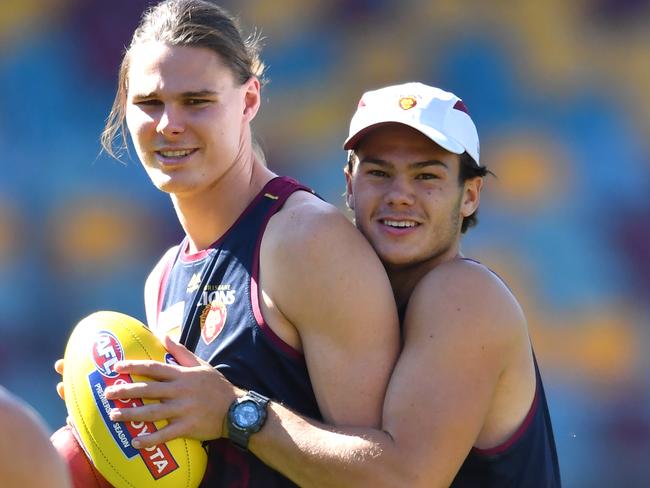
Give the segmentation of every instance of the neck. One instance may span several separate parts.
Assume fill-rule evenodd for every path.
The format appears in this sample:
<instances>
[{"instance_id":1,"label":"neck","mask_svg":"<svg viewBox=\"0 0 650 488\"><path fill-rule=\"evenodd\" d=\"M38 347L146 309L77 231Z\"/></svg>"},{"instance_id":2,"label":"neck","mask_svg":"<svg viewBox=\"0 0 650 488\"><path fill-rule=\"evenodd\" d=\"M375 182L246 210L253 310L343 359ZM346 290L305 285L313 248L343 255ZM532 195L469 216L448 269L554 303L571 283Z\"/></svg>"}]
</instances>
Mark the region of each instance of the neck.
<instances>
[{"instance_id":1,"label":"neck","mask_svg":"<svg viewBox=\"0 0 650 488\"><path fill-rule=\"evenodd\" d=\"M193 253L207 248L221 237L232 225L269 180L276 175L265 167L253 152L248 161L235 165L226 172L221 178L208 188L195 194L185 195L172 194L171 198L179 220L189 240L189 252Z\"/></svg>"},{"instance_id":2,"label":"neck","mask_svg":"<svg viewBox=\"0 0 650 488\"><path fill-rule=\"evenodd\" d=\"M457 245L443 254L429 258L425 261L410 264L400 265L393 265L384 263L393 291L397 307L400 309L407 306L409 300L415 288L422 278L435 268L444 263L463 257L458 247Z\"/></svg>"}]
</instances>

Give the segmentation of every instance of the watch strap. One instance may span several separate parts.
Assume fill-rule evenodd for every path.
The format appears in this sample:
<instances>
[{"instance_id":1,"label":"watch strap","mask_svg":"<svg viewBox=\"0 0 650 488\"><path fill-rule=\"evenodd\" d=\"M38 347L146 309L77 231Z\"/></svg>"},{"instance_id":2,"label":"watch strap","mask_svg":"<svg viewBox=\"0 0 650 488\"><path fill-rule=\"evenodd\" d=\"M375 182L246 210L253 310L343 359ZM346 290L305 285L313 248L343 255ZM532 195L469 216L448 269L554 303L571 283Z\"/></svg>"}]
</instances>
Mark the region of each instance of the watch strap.
<instances>
[{"instance_id":1,"label":"watch strap","mask_svg":"<svg viewBox=\"0 0 650 488\"><path fill-rule=\"evenodd\" d=\"M229 409L227 422L229 439L237 446L243 450L247 450L249 439L251 434L259 431L264 424L267 416L267 406L270 400L266 397L252 390L242 396L234 400ZM236 425L233 419L233 414L236 407L242 403L252 401L257 407L259 415L259 419L256 424L248 428L242 428Z\"/></svg>"},{"instance_id":2,"label":"watch strap","mask_svg":"<svg viewBox=\"0 0 650 488\"><path fill-rule=\"evenodd\" d=\"M241 449L247 450L250 434L247 430L244 430L234 427L233 423L229 419L228 426L228 435L231 442Z\"/></svg>"},{"instance_id":3,"label":"watch strap","mask_svg":"<svg viewBox=\"0 0 650 488\"><path fill-rule=\"evenodd\" d=\"M263 408L265 413L270 399L252 390L251 390L244 396L249 398L247 399L251 399L256 402L259 406Z\"/></svg>"}]
</instances>

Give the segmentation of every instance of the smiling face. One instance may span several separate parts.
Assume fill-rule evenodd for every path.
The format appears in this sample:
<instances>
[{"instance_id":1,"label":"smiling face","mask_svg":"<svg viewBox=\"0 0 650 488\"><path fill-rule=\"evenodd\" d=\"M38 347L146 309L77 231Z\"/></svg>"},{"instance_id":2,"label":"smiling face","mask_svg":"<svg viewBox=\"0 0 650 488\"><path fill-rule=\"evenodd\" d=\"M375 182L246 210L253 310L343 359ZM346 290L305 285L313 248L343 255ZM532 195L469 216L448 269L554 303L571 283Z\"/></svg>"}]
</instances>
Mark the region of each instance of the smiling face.
<instances>
[{"instance_id":1,"label":"smiling face","mask_svg":"<svg viewBox=\"0 0 650 488\"><path fill-rule=\"evenodd\" d=\"M155 186L164 191L178 196L191 195L214 186L233 169L246 163L251 157L251 137L249 124L259 108L259 83L254 76L242 85L237 83L231 70L226 67L218 54L204 47L172 46L157 42L147 42L134 47L129 54L128 88L126 104L126 122L138 155Z\"/></svg>"},{"instance_id":2,"label":"smiling face","mask_svg":"<svg viewBox=\"0 0 650 488\"><path fill-rule=\"evenodd\" d=\"M398 268L420 264L435 265L452 258L458 254L462 218L472 214L478 206L482 179L476 178L459 185L459 156L442 148L418 131L401 124L386 124L375 129L362 139L355 150L358 160L355 164L351 175L346 172L348 187L348 204L354 210L356 225L369 241L387 268Z\"/></svg>"}]
</instances>

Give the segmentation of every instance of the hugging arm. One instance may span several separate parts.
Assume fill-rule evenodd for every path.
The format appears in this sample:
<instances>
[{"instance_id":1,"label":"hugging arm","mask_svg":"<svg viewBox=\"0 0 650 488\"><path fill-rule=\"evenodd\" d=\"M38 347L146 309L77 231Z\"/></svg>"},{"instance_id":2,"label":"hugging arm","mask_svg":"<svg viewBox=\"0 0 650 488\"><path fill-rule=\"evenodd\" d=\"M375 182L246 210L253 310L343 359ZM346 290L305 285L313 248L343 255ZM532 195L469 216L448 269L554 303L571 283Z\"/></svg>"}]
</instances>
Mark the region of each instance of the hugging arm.
<instances>
[{"instance_id":1,"label":"hugging arm","mask_svg":"<svg viewBox=\"0 0 650 488\"><path fill-rule=\"evenodd\" d=\"M265 462L287 475L301 486L375 486L379 487L410 486L449 486L482 430L502 374L508 368L514 352L525 339L521 313L502 288L480 270L455 269L450 267L425 278L417 287L411 299L405 322L404 347L389 383L385 402L381 429L326 425L299 416L281 405L272 404L266 426L251 438L250 449ZM477 298L469 302L466 293Z\"/></svg>"}]
</instances>

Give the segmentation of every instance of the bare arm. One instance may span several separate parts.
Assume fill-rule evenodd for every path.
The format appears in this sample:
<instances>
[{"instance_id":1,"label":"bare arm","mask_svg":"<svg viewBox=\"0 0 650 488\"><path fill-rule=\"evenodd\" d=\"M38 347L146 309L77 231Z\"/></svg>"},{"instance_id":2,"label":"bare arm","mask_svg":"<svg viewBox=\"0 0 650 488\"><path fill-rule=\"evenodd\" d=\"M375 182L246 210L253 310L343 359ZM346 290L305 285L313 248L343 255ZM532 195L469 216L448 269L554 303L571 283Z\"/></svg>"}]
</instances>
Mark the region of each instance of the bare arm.
<instances>
[{"instance_id":1,"label":"bare arm","mask_svg":"<svg viewBox=\"0 0 650 488\"><path fill-rule=\"evenodd\" d=\"M366 240L339 211L309 195L288 208L276 215L270 222L261 249L261 283L268 305L275 308L295 328L306 360L313 389L325 422L339 425L379 426L386 387L399 350L399 329L392 291L383 267Z\"/></svg>"},{"instance_id":2,"label":"bare arm","mask_svg":"<svg viewBox=\"0 0 650 488\"><path fill-rule=\"evenodd\" d=\"M382 429L344 426L331 427L300 416L278 404L271 404L267 421L263 429L251 437L249 447L255 455L302 486L328 487L359 486L391 487L396 486L448 486L473 445L492 447L507 439L523 420L534 395L534 372L523 367L520 358L526 358L530 351L524 319L516 302L504 286L484 269L469 263L451 263L440 267L421 281L411 297L405 323L404 348L390 381L384 406ZM202 365L185 349L168 341L166 345L184 367L175 367L178 371L168 378L171 382L191 370L203 368L206 381L202 388L211 392L215 404L222 401L224 408L238 391L208 365ZM145 447L165 439L160 430L147 440ZM151 376L150 372L166 366L149 365L153 370L138 369L133 372ZM486 421L506 412L500 422ZM495 415L494 403L501 405Z\"/></svg>"},{"instance_id":3,"label":"bare arm","mask_svg":"<svg viewBox=\"0 0 650 488\"><path fill-rule=\"evenodd\" d=\"M341 425L379 426L386 387L399 350L399 333L396 310L389 283L381 264L367 242L347 219L335 209L310 195L305 194L290 203L270 220L262 243L260 272L261 278L260 293L264 305L265 319L271 328L304 352L312 386L320 409L326 421ZM207 364L195 361L180 362L185 368L171 365L125 362L126 370L116 365L116 371L143 375L160 381L106 389L107 398L112 399L129 396L165 399L162 403L115 412L112 420L148 420L171 419L170 424L150 437L139 439L147 446L180 436L208 440L223 436L223 420L237 391L232 385L226 385L222 376Z\"/></svg>"},{"instance_id":4,"label":"bare arm","mask_svg":"<svg viewBox=\"0 0 650 488\"><path fill-rule=\"evenodd\" d=\"M250 448L260 458L303 486L448 486L471 448L482 436L500 381L521 349L527 349L528 339L519 309L510 294L484 270L471 269L469 274L450 266L426 277L414 292L407 313L404 349L390 381L384 408L383 429L332 428L298 416L280 405L273 405L266 425L262 431L251 438ZM513 394L513 402L520 404L515 415L523 419L534 394L528 381L524 381ZM500 434L506 437L511 433L506 430Z\"/></svg>"},{"instance_id":5,"label":"bare arm","mask_svg":"<svg viewBox=\"0 0 650 488\"><path fill-rule=\"evenodd\" d=\"M302 417L277 404L271 404L268 421L260 432L252 436L249 447L255 455L302 486L448 486L473 445L491 447L508 438L524 417L534 394L534 373L521 367L522 350L529 353L528 338L521 310L505 287L484 268L468 263L456 262L441 266L422 280L411 297L405 324L404 348L390 381L384 405L382 429L354 426L338 417L337 402L325 408L330 408L328 422L339 421L339 427L327 426ZM202 365L180 346L167 345L183 366L149 365L132 372L155 377L159 368L166 369L168 387L175 389L176 378L200 370L206 382L194 389L212 394L212 410L223 411L238 391L208 365ZM494 417L493 407L498 396L504 403L502 390L506 391L507 404L516 406L505 417L515 422L508 428L493 429L486 420ZM164 434L162 430L143 440L145 447L187 432L171 428ZM212 430L223 417L222 412L209 420ZM133 417L126 410L115 419L122 420L147 417ZM346 381L345 375L332 378L333 383ZM170 389L160 383L161 398ZM133 386L133 396L139 396L139 387ZM220 427L209 435L223 435ZM191 399L191 391L186 388L184 396ZM518 377L504 386L504 379Z\"/></svg>"}]
</instances>

